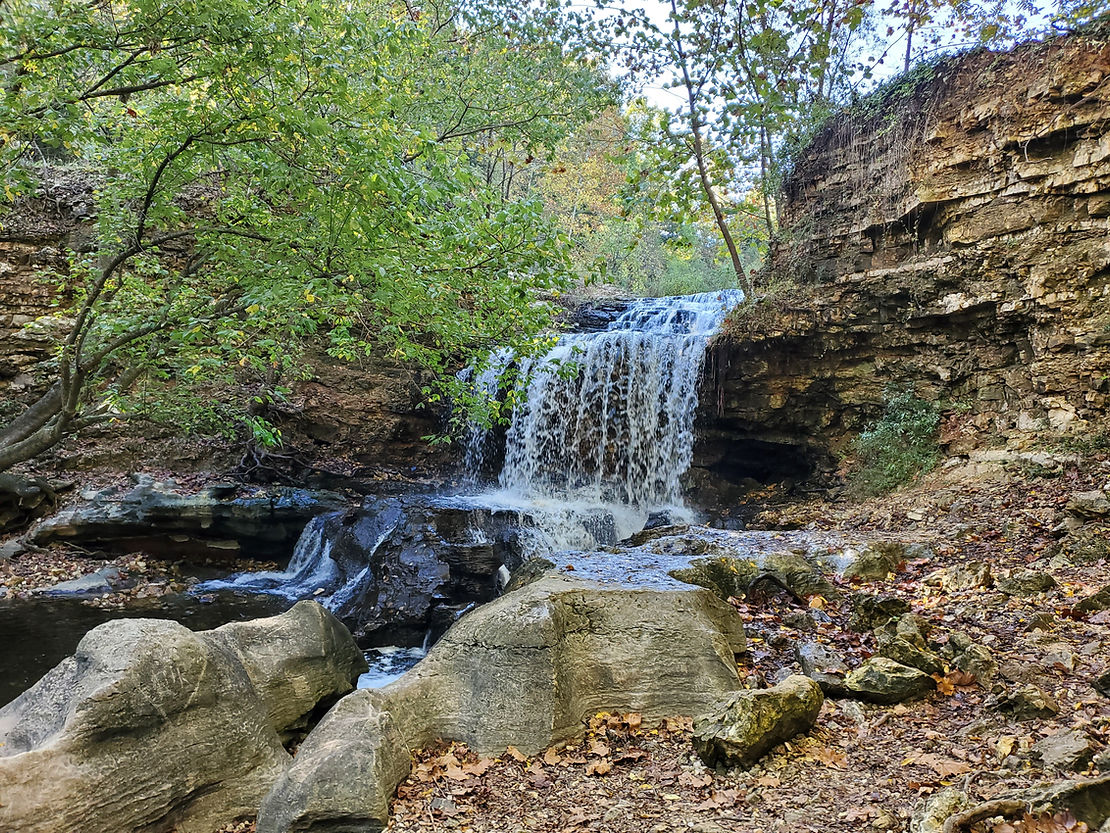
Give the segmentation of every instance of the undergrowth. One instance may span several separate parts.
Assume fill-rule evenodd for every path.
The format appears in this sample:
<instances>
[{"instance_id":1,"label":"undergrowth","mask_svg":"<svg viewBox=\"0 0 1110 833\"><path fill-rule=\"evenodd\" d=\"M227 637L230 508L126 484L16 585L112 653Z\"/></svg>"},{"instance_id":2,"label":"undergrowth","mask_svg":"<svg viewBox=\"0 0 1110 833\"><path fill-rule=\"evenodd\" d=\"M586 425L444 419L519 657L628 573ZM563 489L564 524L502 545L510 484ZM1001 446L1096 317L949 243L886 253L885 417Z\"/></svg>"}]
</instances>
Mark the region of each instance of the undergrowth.
<instances>
[{"instance_id":1,"label":"undergrowth","mask_svg":"<svg viewBox=\"0 0 1110 833\"><path fill-rule=\"evenodd\" d=\"M940 413L936 404L918 398L909 390L889 390L887 404L883 416L864 431L853 441L851 448L856 458L857 466L850 476L850 489L857 494L871 496L887 493L934 467L941 457L938 439Z\"/></svg>"}]
</instances>

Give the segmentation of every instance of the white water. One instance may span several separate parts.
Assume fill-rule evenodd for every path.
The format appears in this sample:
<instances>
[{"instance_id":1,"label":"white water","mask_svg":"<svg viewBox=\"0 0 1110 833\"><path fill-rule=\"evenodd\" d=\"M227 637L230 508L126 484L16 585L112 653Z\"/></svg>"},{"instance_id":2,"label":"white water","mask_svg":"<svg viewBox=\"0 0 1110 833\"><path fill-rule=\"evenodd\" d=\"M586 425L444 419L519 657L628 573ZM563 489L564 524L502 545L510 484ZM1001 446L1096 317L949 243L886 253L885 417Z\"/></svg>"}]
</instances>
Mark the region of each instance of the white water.
<instances>
[{"instance_id":1,"label":"white water","mask_svg":"<svg viewBox=\"0 0 1110 833\"><path fill-rule=\"evenodd\" d=\"M680 519L690 516L683 502L681 480L692 460L698 383L708 340L717 331L728 311L743 298L739 290L634 301L602 332L564 334L546 356L520 362L520 382L511 395L517 403L507 434L504 460L495 491L463 498L476 504L517 506L532 517L549 549L581 549L607 542L581 523L582 516L601 512L609 516L613 541L639 530L651 512L663 510ZM502 350L491 357L488 367L473 381L476 392L496 393L498 376L515 360L511 353ZM489 443L483 431L472 428L467 439L466 465L474 476L479 475Z\"/></svg>"}]
</instances>

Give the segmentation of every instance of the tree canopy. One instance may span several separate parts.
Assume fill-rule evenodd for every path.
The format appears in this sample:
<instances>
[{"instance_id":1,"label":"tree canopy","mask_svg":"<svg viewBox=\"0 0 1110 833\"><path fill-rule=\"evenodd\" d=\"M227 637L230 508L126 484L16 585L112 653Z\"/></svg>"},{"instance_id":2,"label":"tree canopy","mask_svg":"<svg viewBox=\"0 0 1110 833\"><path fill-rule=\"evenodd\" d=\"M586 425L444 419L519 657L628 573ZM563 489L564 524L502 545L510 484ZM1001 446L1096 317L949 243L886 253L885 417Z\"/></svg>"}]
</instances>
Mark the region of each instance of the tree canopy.
<instances>
[{"instance_id":1,"label":"tree canopy","mask_svg":"<svg viewBox=\"0 0 1110 833\"><path fill-rule=\"evenodd\" d=\"M536 294L564 285L569 276L565 240L533 197L508 194L483 176L490 154L509 144L539 158L612 96L612 87L593 62L564 44L554 19L541 9L314 0L110 0L90 4L56 0L11 0L0 15L0 155L7 201L47 190L58 165L87 174L96 185L95 233L62 274L46 275L74 292L50 390L0 433L0 470L30 458L82 426L138 413L214 429L244 409L212 395L231 386L258 398L277 397L302 368L301 349L312 338L341 359L376 354L437 372L498 342L526 352L539 347L549 311ZM274 438L265 422L253 420L260 438Z\"/></svg>"}]
</instances>

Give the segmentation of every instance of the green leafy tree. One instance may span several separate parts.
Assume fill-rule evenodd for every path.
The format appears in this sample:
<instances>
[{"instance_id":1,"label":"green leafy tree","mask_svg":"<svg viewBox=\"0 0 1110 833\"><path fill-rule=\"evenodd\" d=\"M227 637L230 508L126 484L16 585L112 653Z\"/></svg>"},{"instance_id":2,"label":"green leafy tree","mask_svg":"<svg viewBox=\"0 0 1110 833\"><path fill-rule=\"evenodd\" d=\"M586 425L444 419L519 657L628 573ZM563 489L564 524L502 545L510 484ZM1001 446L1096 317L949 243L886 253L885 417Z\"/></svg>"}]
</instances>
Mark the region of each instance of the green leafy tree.
<instances>
[{"instance_id":1,"label":"green leafy tree","mask_svg":"<svg viewBox=\"0 0 1110 833\"><path fill-rule=\"evenodd\" d=\"M282 396L282 382L302 372L301 349L312 340L339 358L384 354L441 375L453 363L501 342L524 352L540 347L549 311L535 293L561 285L568 277L566 246L535 199L508 199L481 176L481 161L498 142L541 154L612 94L598 69L565 47L552 17L515 8L418 7L385 2L353 4L332 0L103 0L10 0L0 12L0 163L9 202L50 187L44 148L95 183L96 227L91 247L71 253L68 272L48 277L65 284L74 295L49 391L0 431L0 471L32 458L83 427L137 415L159 419L187 416L192 426L210 428L243 415L244 402L220 398L239 388L261 398ZM257 418L249 422L262 440L277 438L272 428Z\"/></svg>"}]
</instances>

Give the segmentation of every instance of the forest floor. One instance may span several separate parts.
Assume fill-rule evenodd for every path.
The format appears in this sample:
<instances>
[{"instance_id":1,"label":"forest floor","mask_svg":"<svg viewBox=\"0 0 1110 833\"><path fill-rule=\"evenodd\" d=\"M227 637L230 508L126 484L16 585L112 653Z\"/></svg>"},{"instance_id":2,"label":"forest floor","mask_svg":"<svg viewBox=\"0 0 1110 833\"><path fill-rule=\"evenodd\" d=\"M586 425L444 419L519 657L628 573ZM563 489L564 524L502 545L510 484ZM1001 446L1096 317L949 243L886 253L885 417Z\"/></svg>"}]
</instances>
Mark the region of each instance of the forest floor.
<instances>
[{"instance_id":1,"label":"forest floor","mask_svg":"<svg viewBox=\"0 0 1110 833\"><path fill-rule=\"evenodd\" d=\"M957 671L938 680L938 691L924 699L891 706L827 699L814 732L779 747L748 771L715 772L705 768L690 747L690 721L675 719L660 727L641 725L638 715L603 715L590 722L583 740L529 759L512 750L496 758L479 759L459 745L426 750L399 792L389 830L399 833L434 830L638 833L769 833L777 831L904 831L927 798L948 788L963 791L976 805L1017 789L1110 771L1110 690L1093 686L1110 668L1110 613L1075 614L1075 603L1110 583L1105 517L1069 532L1064 523L1072 495L1104 488L1110 480L1110 462L1104 457L954 467L939 471L893 495L857 503L814 500L783 504L760 515L762 528L904 532L907 540L928 542L933 555L904 563L883 581L845 583L842 589L896 595L934 626L933 639L942 642L958 631L987 648L1000 668L992 680L979 682ZM797 667L792 649L798 640L817 638L855 664L875 650L874 636L849 630L847 602L812 598L831 619L812 633L799 632L782 623L795 604L783 596L734 602L747 621L749 652L740 658L739 673L749 687L762 687ZM972 563L988 564L994 579L984 586L948 592L924 582L935 570ZM1009 695L1028 683L1040 687L1056 712L1021 720L1005 711ZM1084 831L1065 814L1050 818L981 822L974 831ZM1031 595L1009 595L991 585L1026 567L1053 576L1056 587Z\"/></svg>"}]
</instances>

